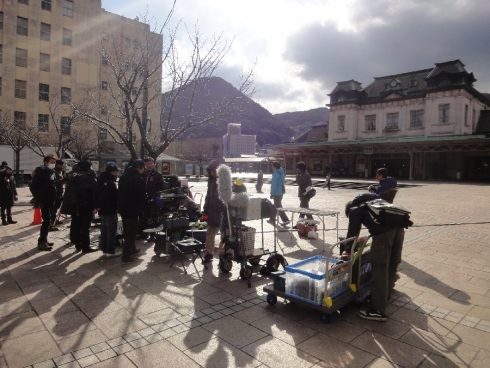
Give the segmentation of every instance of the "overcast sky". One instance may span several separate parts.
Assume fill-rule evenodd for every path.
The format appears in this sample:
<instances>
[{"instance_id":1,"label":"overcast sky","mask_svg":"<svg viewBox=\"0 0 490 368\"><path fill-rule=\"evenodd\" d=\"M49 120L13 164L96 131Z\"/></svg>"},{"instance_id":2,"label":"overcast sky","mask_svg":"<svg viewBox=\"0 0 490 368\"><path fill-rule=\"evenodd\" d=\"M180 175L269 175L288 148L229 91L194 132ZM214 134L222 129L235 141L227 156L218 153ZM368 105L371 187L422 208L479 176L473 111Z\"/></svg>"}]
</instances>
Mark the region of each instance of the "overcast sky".
<instances>
[{"instance_id":1,"label":"overcast sky","mask_svg":"<svg viewBox=\"0 0 490 368\"><path fill-rule=\"evenodd\" d=\"M473 72L477 81L473 86L481 92L490 93L490 0L245 0L178 0L173 20L182 22L179 40L184 44L186 35L184 24L192 30L197 22L205 35L222 32L227 39L235 38L232 48L217 75L235 85L241 70L248 68L257 60L254 76L257 92L254 99L272 113L305 110L325 106L329 101L328 95L339 81L354 79L366 86L376 77L430 68L436 63L459 59L465 64L467 72ZM173 0L102 0L102 6L108 11L132 18L148 9L150 14L163 23Z\"/></svg>"}]
</instances>

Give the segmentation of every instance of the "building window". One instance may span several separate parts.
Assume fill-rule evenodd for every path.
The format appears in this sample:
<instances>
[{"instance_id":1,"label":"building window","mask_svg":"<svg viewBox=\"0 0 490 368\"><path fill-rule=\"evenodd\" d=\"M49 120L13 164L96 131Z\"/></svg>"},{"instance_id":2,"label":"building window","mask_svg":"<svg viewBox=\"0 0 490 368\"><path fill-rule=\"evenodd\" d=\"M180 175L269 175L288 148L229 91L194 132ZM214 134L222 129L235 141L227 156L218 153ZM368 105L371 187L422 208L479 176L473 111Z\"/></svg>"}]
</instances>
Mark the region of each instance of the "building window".
<instances>
[{"instance_id":1,"label":"building window","mask_svg":"<svg viewBox=\"0 0 490 368\"><path fill-rule=\"evenodd\" d=\"M386 129L389 130L394 130L398 129L399 113L388 113L387 116L386 125Z\"/></svg>"},{"instance_id":2,"label":"building window","mask_svg":"<svg viewBox=\"0 0 490 368\"><path fill-rule=\"evenodd\" d=\"M99 139L106 140L107 138L107 130L103 128L100 128L99 131Z\"/></svg>"},{"instance_id":3,"label":"building window","mask_svg":"<svg viewBox=\"0 0 490 368\"><path fill-rule=\"evenodd\" d=\"M100 110L101 115L107 115L107 106L103 105L102 107L101 105L101 112Z\"/></svg>"},{"instance_id":4,"label":"building window","mask_svg":"<svg viewBox=\"0 0 490 368\"><path fill-rule=\"evenodd\" d=\"M18 0L18 3L23 4L29 5L27 4L29 4L28 0Z\"/></svg>"},{"instance_id":5,"label":"building window","mask_svg":"<svg viewBox=\"0 0 490 368\"><path fill-rule=\"evenodd\" d=\"M139 41L135 40L133 40L133 47L134 49L138 49L140 45Z\"/></svg>"},{"instance_id":6,"label":"building window","mask_svg":"<svg viewBox=\"0 0 490 368\"><path fill-rule=\"evenodd\" d=\"M0 45L0 63L3 63L3 45Z\"/></svg>"},{"instance_id":7,"label":"building window","mask_svg":"<svg viewBox=\"0 0 490 368\"><path fill-rule=\"evenodd\" d=\"M73 17L73 7L74 5L72 0L64 0L63 3L63 14L64 16Z\"/></svg>"},{"instance_id":8,"label":"building window","mask_svg":"<svg viewBox=\"0 0 490 368\"><path fill-rule=\"evenodd\" d=\"M71 75L71 59L63 58L62 59L62 74L65 75Z\"/></svg>"},{"instance_id":9,"label":"building window","mask_svg":"<svg viewBox=\"0 0 490 368\"><path fill-rule=\"evenodd\" d=\"M464 116L464 125L467 126L468 126L468 114L469 110L468 105L465 105Z\"/></svg>"},{"instance_id":10,"label":"building window","mask_svg":"<svg viewBox=\"0 0 490 368\"><path fill-rule=\"evenodd\" d=\"M49 72L50 70L50 55L41 53L40 56L40 70Z\"/></svg>"},{"instance_id":11,"label":"building window","mask_svg":"<svg viewBox=\"0 0 490 368\"><path fill-rule=\"evenodd\" d=\"M366 131L375 131L376 129L376 115L366 115L365 118L365 127Z\"/></svg>"},{"instance_id":12,"label":"building window","mask_svg":"<svg viewBox=\"0 0 490 368\"><path fill-rule=\"evenodd\" d=\"M102 64L103 66L107 66L109 63L107 58L106 57L102 57Z\"/></svg>"},{"instance_id":13,"label":"building window","mask_svg":"<svg viewBox=\"0 0 490 368\"><path fill-rule=\"evenodd\" d=\"M102 90L106 90L108 89L108 85L107 81L102 81L101 84L101 88Z\"/></svg>"},{"instance_id":14,"label":"building window","mask_svg":"<svg viewBox=\"0 0 490 368\"><path fill-rule=\"evenodd\" d=\"M443 105L439 105L439 123L442 124L449 123L449 109L450 105L448 104L441 104Z\"/></svg>"},{"instance_id":15,"label":"building window","mask_svg":"<svg viewBox=\"0 0 490 368\"><path fill-rule=\"evenodd\" d=\"M26 81L19 80L15 80L15 97L25 99L26 97Z\"/></svg>"},{"instance_id":16,"label":"building window","mask_svg":"<svg viewBox=\"0 0 490 368\"><path fill-rule=\"evenodd\" d=\"M25 129L26 123L26 114L27 113L23 112L14 111L14 124L16 127L21 129Z\"/></svg>"},{"instance_id":17,"label":"building window","mask_svg":"<svg viewBox=\"0 0 490 368\"><path fill-rule=\"evenodd\" d=\"M342 116L338 116L338 131L342 132L345 131L345 115L340 115Z\"/></svg>"},{"instance_id":18,"label":"building window","mask_svg":"<svg viewBox=\"0 0 490 368\"><path fill-rule=\"evenodd\" d=\"M63 29L63 37L62 44L68 46L72 46L72 30L67 29Z\"/></svg>"},{"instance_id":19,"label":"building window","mask_svg":"<svg viewBox=\"0 0 490 368\"><path fill-rule=\"evenodd\" d=\"M51 26L50 24L42 23L41 24L41 29L40 38L41 40L50 41Z\"/></svg>"},{"instance_id":20,"label":"building window","mask_svg":"<svg viewBox=\"0 0 490 368\"><path fill-rule=\"evenodd\" d=\"M39 86L39 100L42 101L49 101L49 85L40 83Z\"/></svg>"},{"instance_id":21,"label":"building window","mask_svg":"<svg viewBox=\"0 0 490 368\"><path fill-rule=\"evenodd\" d=\"M131 45L131 40L128 38L124 38L124 43L125 47L129 48Z\"/></svg>"},{"instance_id":22,"label":"building window","mask_svg":"<svg viewBox=\"0 0 490 368\"><path fill-rule=\"evenodd\" d=\"M410 127L412 128L416 128L423 127L424 110L411 110L410 113Z\"/></svg>"},{"instance_id":23,"label":"building window","mask_svg":"<svg viewBox=\"0 0 490 368\"><path fill-rule=\"evenodd\" d=\"M60 122L60 124L61 132L65 134L70 134L70 121L69 117L61 117Z\"/></svg>"},{"instance_id":24,"label":"building window","mask_svg":"<svg viewBox=\"0 0 490 368\"><path fill-rule=\"evenodd\" d=\"M69 104L71 101L71 89L66 87L61 87L61 103L64 104Z\"/></svg>"},{"instance_id":25,"label":"building window","mask_svg":"<svg viewBox=\"0 0 490 368\"><path fill-rule=\"evenodd\" d=\"M108 41L109 39L109 34L105 32L103 32L102 35L102 40L104 41Z\"/></svg>"},{"instance_id":26,"label":"building window","mask_svg":"<svg viewBox=\"0 0 490 368\"><path fill-rule=\"evenodd\" d=\"M28 20L27 18L17 17L17 34L25 36L28 36Z\"/></svg>"},{"instance_id":27,"label":"building window","mask_svg":"<svg viewBox=\"0 0 490 368\"><path fill-rule=\"evenodd\" d=\"M0 29L3 29L3 27L4 13L2 12L0 12Z\"/></svg>"},{"instance_id":28,"label":"building window","mask_svg":"<svg viewBox=\"0 0 490 368\"><path fill-rule=\"evenodd\" d=\"M48 132L49 130L49 116L44 114L39 114L38 117L38 131L41 132Z\"/></svg>"},{"instance_id":29,"label":"building window","mask_svg":"<svg viewBox=\"0 0 490 368\"><path fill-rule=\"evenodd\" d=\"M41 3L41 8L44 10L51 11L51 0L42 0Z\"/></svg>"},{"instance_id":30,"label":"building window","mask_svg":"<svg viewBox=\"0 0 490 368\"><path fill-rule=\"evenodd\" d=\"M23 67L27 67L27 50L17 48L16 51L16 66Z\"/></svg>"},{"instance_id":31,"label":"building window","mask_svg":"<svg viewBox=\"0 0 490 368\"><path fill-rule=\"evenodd\" d=\"M472 111L472 125L473 129L475 129L476 123L476 111L474 108Z\"/></svg>"}]
</instances>

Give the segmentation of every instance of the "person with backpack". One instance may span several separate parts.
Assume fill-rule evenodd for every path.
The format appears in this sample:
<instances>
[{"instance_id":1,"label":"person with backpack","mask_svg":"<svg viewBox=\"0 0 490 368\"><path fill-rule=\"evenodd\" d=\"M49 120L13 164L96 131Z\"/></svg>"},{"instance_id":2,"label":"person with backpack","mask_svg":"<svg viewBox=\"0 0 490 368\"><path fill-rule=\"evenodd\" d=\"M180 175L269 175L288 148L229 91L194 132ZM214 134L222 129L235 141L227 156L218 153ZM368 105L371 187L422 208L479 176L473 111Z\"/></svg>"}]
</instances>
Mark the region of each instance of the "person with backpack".
<instances>
[{"instance_id":1,"label":"person with backpack","mask_svg":"<svg viewBox=\"0 0 490 368\"><path fill-rule=\"evenodd\" d=\"M52 218L52 212L55 205L56 197L56 180L54 170L56 162L56 156L53 154L49 154L43 157L43 164L35 169L31 183L30 188L36 202L35 207L40 207L43 221L41 226L40 233L38 240L38 250L45 251L51 251L53 243L48 241L47 237Z\"/></svg>"},{"instance_id":2,"label":"person with backpack","mask_svg":"<svg viewBox=\"0 0 490 368\"><path fill-rule=\"evenodd\" d=\"M17 196L16 183L14 178L12 175L12 168L8 165L4 167L4 171L0 173L0 201L1 213L2 225L16 224L18 222L13 220L11 210L18 198Z\"/></svg>"},{"instance_id":3,"label":"person with backpack","mask_svg":"<svg viewBox=\"0 0 490 368\"><path fill-rule=\"evenodd\" d=\"M371 297L368 301L369 309L360 311L359 316L364 319L379 321L386 321L387 317L386 312L388 302L392 294L395 283L397 269L403 248L404 236L404 227L412 226L407 215L406 220L406 225L392 226L388 225L377 219L375 215L371 212L368 203L379 198L376 194L370 193L366 193L357 196L354 200L347 203L345 209L345 213L349 220L347 238L359 236L362 224L366 227L373 238L371 249L372 280L371 287ZM343 256L350 254L350 250L353 242L345 244ZM385 216L391 216L388 212Z\"/></svg>"},{"instance_id":4,"label":"person with backpack","mask_svg":"<svg viewBox=\"0 0 490 368\"><path fill-rule=\"evenodd\" d=\"M101 232L99 247L106 258L111 258L121 256L122 252L116 252L115 246L118 220L117 210L118 202L118 189L116 184L119 168L113 164L108 164L104 172L99 176L97 194L98 192L96 209L101 220L100 229L100 234Z\"/></svg>"}]
</instances>

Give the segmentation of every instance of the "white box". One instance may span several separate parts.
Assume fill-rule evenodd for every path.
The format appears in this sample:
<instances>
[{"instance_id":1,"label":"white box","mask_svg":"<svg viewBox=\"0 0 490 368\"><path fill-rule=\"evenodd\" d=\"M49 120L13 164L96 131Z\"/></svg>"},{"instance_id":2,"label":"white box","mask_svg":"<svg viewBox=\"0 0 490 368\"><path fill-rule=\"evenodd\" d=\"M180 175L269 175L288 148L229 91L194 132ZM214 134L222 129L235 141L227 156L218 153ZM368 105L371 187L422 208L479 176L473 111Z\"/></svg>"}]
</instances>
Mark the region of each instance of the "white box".
<instances>
[{"instance_id":1,"label":"white box","mask_svg":"<svg viewBox=\"0 0 490 368\"><path fill-rule=\"evenodd\" d=\"M253 220L260 219L261 217L261 207L262 199L259 197L249 197L249 204L247 208L241 209L240 217L244 220Z\"/></svg>"}]
</instances>

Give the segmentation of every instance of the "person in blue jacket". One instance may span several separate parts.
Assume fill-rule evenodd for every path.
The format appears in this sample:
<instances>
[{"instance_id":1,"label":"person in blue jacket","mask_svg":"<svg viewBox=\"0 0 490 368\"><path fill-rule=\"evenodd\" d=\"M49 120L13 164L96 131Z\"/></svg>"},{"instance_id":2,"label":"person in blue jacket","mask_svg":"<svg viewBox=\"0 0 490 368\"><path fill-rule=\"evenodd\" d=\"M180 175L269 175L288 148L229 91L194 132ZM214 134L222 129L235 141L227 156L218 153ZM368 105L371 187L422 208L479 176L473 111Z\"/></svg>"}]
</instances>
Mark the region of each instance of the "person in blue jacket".
<instances>
[{"instance_id":1,"label":"person in blue jacket","mask_svg":"<svg viewBox=\"0 0 490 368\"><path fill-rule=\"evenodd\" d=\"M272 162L272 168L273 172L272 176L270 194L270 198L273 199L273 203L275 208L282 208L282 199L284 194L285 188L285 176L284 171L281 167L279 162ZM284 211L279 211L279 214L283 222L282 225L284 226L289 225L290 221L288 217Z\"/></svg>"},{"instance_id":2,"label":"person in blue jacket","mask_svg":"<svg viewBox=\"0 0 490 368\"><path fill-rule=\"evenodd\" d=\"M385 168L379 168L376 172L376 180L380 183L377 185L372 185L368 187L369 192L379 195L384 192L390 189L396 188L397 186L397 181L395 178L388 176L388 170Z\"/></svg>"}]
</instances>

